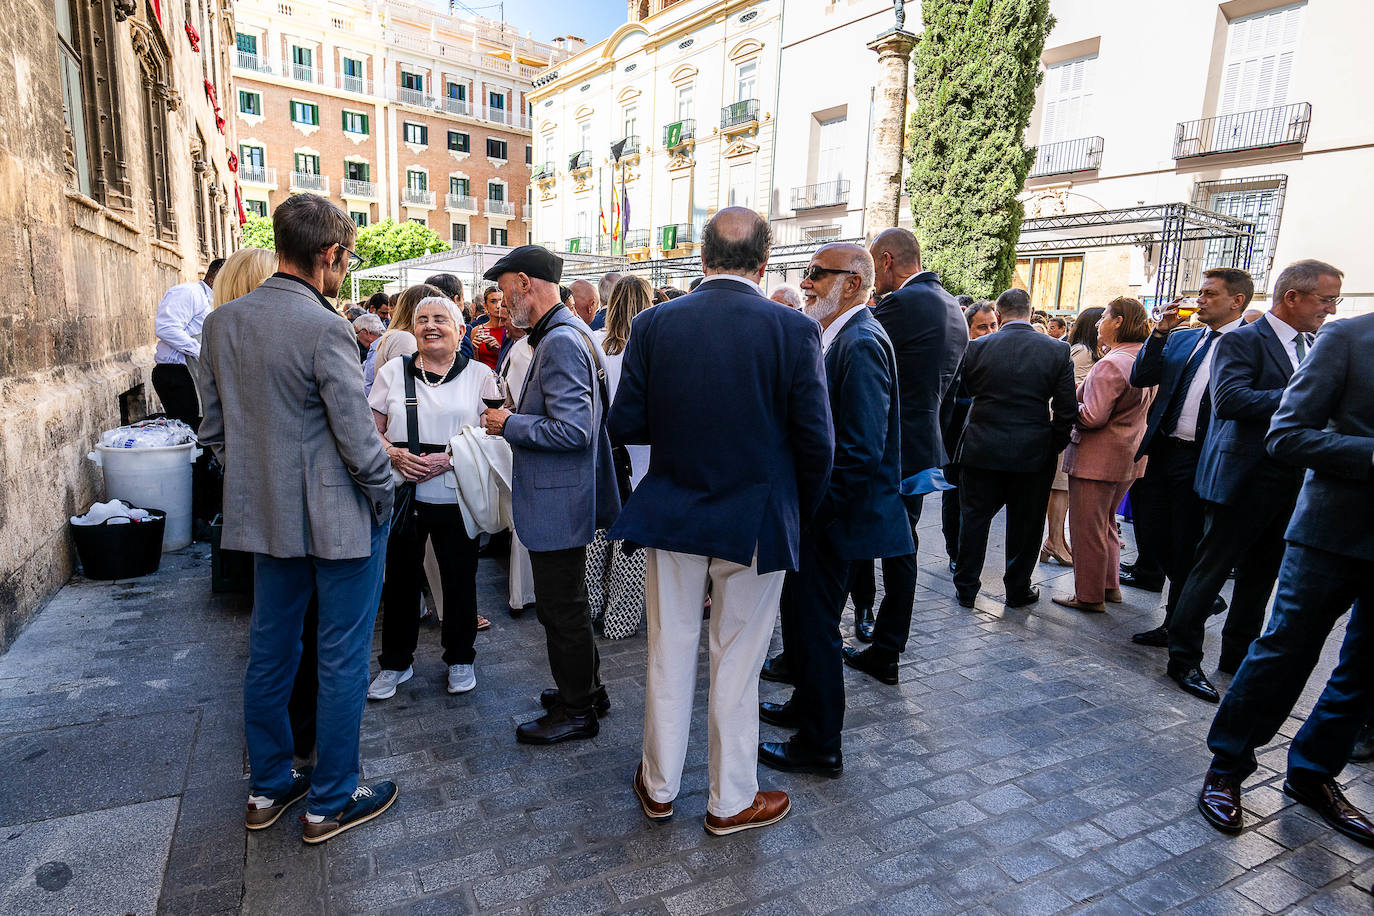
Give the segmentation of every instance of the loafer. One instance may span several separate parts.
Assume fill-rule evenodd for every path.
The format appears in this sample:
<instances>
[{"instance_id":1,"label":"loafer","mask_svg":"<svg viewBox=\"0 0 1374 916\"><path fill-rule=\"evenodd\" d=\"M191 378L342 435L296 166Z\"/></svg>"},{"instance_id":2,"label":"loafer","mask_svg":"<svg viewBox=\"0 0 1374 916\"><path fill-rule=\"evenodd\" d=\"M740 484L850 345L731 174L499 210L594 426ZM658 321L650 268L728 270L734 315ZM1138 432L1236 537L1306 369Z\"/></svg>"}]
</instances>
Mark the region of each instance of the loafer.
<instances>
[{"instance_id":1,"label":"loafer","mask_svg":"<svg viewBox=\"0 0 1374 916\"><path fill-rule=\"evenodd\" d=\"M1367 846L1374 846L1374 825L1366 816L1347 800L1334 780L1329 778L1309 783L1295 780L1291 776L1284 781L1283 790L1285 794L1318 813L1327 824L1338 832Z\"/></svg>"},{"instance_id":2,"label":"loafer","mask_svg":"<svg viewBox=\"0 0 1374 916\"><path fill-rule=\"evenodd\" d=\"M603 687L596 696L593 708L598 718L604 718L609 712L611 705L608 695ZM541 706L546 710L551 710L558 704L560 695L558 688L548 688L541 692L539 699Z\"/></svg>"},{"instance_id":3,"label":"loafer","mask_svg":"<svg viewBox=\"0 0 1374 916\"><path fill-rule=\"evenodd\" d=\"M704 820L705 829L713 835L722 836L750 829L768 826L782 820L790 810L790 800L785 792L777 791L757 792L753 804L734 815L727 817L721 817L708 813Z\"/></svg>"},{"instance_id":4,"label":"loafer","mask_svg":"<svg viewBox=\"0 0 1374 916\"><path fill-rule=\"evenodd\" d=\"M1150 592L1159 593L1163 591L1164 583L1162 579L1144 578L1138 577L1133 571L1128 572L1123 569L1119 575L1119 583L1123 586L1128 586Z\"/></svg>"},{"instance_id":5,"label":"loafer","mask_svg":"<svg viewBox=\"0 0 1374 916\"><path fill-rule=\"evenodd\" d=\"M760 677L767 681L792 685L794 681L784 653L780 653L771 659L767 659L761 668Z\"/></svg>"},{"instance_id":6,"label":"loafer","mask_svg":"<svg viewBox=\"0 0 1374 916\"><path fill-rule=\"evenodd\" d=\"M795 729L801 726L801 717L790 698L782 704L763 700L759 705L759 714L762 721L782 728Z\"/></svg>"},{"instance_id":7,"label":"loafer","mask_svg":"<svg viewBox=\"0 0 1374 916\"><path fill-rule=\"evenodd\" d=\"M313 767L305 766L298 770L292 770L293 781L290 789L279 799L267 800L259 796L251 796L245 808L245 827L249 830L263 830L273 825L288 808L308 794Z\"/></svg>"},{"instance_id":8,"label":"loafer","mask_svg":"<svg viewBox=\"0 0 1374 916\"><path fill-rule=\"evenodd\" d=\"M1223 832L1235 834L1241 831L1243 824L1243 809L1241 803L1241 780L1237 777L1218 773L1210 768L1205 777L1198 799L1198 809L1207 821Z\"/></svg>"},{"instance_id":9,"label":"loafer","mask_svg":"<svg viewBox=\"0 0 1374 916\"><path fill-rule=\"evenodd\" d=\"M759 746L759 762L780 771L810 773L836 779L843 774L842 752L826 753L818 752L804 744L795 736L786 742L761 742Z\"/></svg>"},{"instance_id":10,"label":"loafer","mask_svg":"<svg viewBox=\"0 0 1374 916\"><path fill-rule=\"evenodd\" d=\"M1141 645L1153 647L1167 648L1169 644L1168 630L1161 626L1150 630L1134 634L1131 638L1132 642Z\"/></svg>"},{"instance_id":11,"label":"loafer","mask_svg":"<svg viewBox=\"0 0 1374 916\"><path fill-rule=\"evenodd\" d=\"M1068 608L1091 613L1106 613L1106 605L1102 602L1094 603L1082 601L1075 596L1056 596L1051 599L1054 604Z\"/></svg>"},{"instance_id":12,"label":"loafer","mask_svg":"<svg viewBox=\"0 0 1374 916\"><path fill-rule=\"evenodd\" d=\"M859 641L870 644L873 640L873 630L875 623L874 610L870 607L855 610L855 638Z\"/></svg>"},{"instance_id":13,"label":"loafer","mask_svg":"<svg viewBox=\"0 0 1374 916\"><path fill-rule=\"evenodd\" d=\"M539 745L549 745L569 740L587 739L595 737L599 732L599 725L596 714L570 715L563 707L559 706L536 719L519 725L516 730L516 738L519 743Z\"/></svg>"},{"instance_id":14,"label":"loafer","mask_svg":"<svg viewBox=\"0 0 1374 916\"><path fill-rule=\"evenodd\" d=\"M1016 608L1024 607L1038 602L1040 595L1038 588L1031 587L1015 595L1009 595L1004 603L1007 607Z\"/></svg>"},{"instance_id":15,"label":"loafer","mask_svg":"<svg viewBox=\"0 0 1374 916\"><path fill-rule=\"evenodd\" d=\"M965 608L973 608L975 604L977 593L969 594L959 593L956 597L958 604Z\"/></svg>"},{"instance_id":16,"label":"loafer","mask_svg":"<svg viewBox=\"0 0 1374 916\"><path fill-rule=\"evenodd\" d=\"M1199 667L1195 666L1185 669L1169 668L1166 673L1184 692L1210 703L1219 703L1220 695L1216 688L1207 678Z\"/></svg>"},{"instance_id":17,"label":"loafer","mask_svg":"<svg viewBox=\"0 0 1374 916\"><path fill-rule=\"evenodd\" d=\"M341 812L332 818L326 817L323 821L313 822L305 817L302 830L302 841L308 844L322 843L334 836L374 819L389 808L398 796L397 786L393 782L383 781L370 786L359 786Z\"/></svg>"},{"instance_id":18,"label":"loafer","mask_svg":"<svg viewBox=\"0 0 1374 916\"><path fill-rule=\"evenodd\" d=\"M898 664L897 659L879 649L872 647L861 650L848 646L843 646L842 650L844 665L863 672L883 683L891 686L899 684Z\"/></svg>"},{"instance_id":19,"label":"loafer","mask_svg":"<svg viewBox=\"0 0 1374 916\"><path fill-rule=\"evenodd\" d=\"M650 797L643 781L643 765L642 760L637 768L633 783L633 789L646 816L653 820L660 820L670 818L674 815L673 802L657 802Z\"/></svg>"}]
</instances>

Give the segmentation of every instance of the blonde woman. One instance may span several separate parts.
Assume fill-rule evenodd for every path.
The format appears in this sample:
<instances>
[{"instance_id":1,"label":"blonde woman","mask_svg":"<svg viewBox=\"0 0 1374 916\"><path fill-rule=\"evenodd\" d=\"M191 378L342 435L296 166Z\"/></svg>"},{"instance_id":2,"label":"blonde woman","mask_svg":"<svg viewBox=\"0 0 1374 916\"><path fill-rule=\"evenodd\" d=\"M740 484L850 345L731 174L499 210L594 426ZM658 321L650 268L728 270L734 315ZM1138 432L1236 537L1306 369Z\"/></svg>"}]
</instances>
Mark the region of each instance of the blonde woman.
<instances>
[{"instance_id":1,"label":"blonde woman","mask_svg":"<svg viewBox=\"0 0 1374 916\"><path fill-rule=\"evenodd\" d=\"M229 257L217 277L214 289L213 306L217 308L254 290L277 270L278 259L275 251L258 248L242 248Z\"/></svg>"}]
</instances>

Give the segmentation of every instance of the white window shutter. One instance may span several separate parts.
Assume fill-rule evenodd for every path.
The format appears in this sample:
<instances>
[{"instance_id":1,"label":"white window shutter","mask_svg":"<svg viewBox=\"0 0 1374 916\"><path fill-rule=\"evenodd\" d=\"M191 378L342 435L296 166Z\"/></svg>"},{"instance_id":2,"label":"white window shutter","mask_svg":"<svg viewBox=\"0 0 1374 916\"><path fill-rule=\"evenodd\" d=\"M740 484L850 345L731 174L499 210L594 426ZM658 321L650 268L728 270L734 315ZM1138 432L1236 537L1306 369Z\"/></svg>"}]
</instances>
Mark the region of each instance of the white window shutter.
<instances>
[{"instance_id":1,"label":"white window shutter","mask_svg":"<svg viewBox=\"0 0 1374 916\"><path fill-rule=\"evenodd\" d=\"M1287 104L1292 71L1299 39L1305 2L1235 19L1228 25L1228 42L1218 114L1226 114L1278 107Z\"/></svg>"}]
</instances>

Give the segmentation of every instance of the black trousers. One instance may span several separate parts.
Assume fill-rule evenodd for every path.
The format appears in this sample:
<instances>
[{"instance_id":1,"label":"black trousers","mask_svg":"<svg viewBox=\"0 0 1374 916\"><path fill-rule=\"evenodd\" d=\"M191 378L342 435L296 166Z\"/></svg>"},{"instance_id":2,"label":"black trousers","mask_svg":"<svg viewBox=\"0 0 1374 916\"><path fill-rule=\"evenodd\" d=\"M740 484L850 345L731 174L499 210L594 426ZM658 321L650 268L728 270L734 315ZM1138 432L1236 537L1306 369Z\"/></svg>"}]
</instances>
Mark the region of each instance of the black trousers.
<instances>
[{"instance_id":1,"label":"black trousers","mask_svg":"<svg viewBox=\"0 0 1374 916\"><path fill-rule=\"evenodd\" d=\"M1204 525L1194 565L1189 572L1169 625L1170 669L1184 669L1202 665L1205 629L1214 601L1232 569L1237 570L1234 590L1222 636L1221 655L1224 667L1231 671L1244 657L1250 643L1260 635L1268 602L1279 572L1285 548L1284 534L1296 502L1299 485L1294 481L1249 489L1233 506L1204 502Z\"/></svg>"},{"instance_id":2,"label":"black trousers","mask_svg":"<svg viewBox=\"0 0 1374 916\"><path fill-rule=\"evenodd\" d=\"M1198 444L1170 438L1160 438L1152 444L1145 473L1131 489L1132 508L1135 519L1137 542L1143 544L1149 555L1157 558L1169 582L1164 627L1170 627L1178 603L1195 559L1203 525L1203 502L1193 489L1199 453Z\"/></svg>"},{"instance_id":3,"label":"black trousers","mask_svg":"<svg viewBox=\"0 0 1374 916\"><path fill-rule=\"evenodd\" d=\"M791 702L804 713L797 737L813 749L828 753L840 750L845 704L843 677L842 641L839 626L846 593L854 570L865 566L872 571L872 560L852 564L841 559L831 545L803 534L800 544L799 569L786 573L780 601L781 630L789 668L797 685Z\"/></svg>"},{"instance_id":4,"label":"black trousers","mask_svg":"<svg viewBox=\"0 0 1374 916\"><path fill-rule=\"evenodd\" d=\"M946 470L946 477L949 482L956 484L955 488L941 491L941 521L947 556L952 560L957 557L960 526L960 491L954 469Z\"/></svg>"},{"instance_id":5,"label":"black trousers","mask_svg":"<svg viewBox=\"0 0 1374 916\"><path fill-rule=\"evenodd\" d=\"M591 712L595 699L604 692L599 675L599 653L594 639L586 589L586 546L552 551L529 551L535 593L537 617L544 628L551 671L560 695L560 702L569 714L582 715Z\"/></svg>"},{"instance_id":6,"label":"black trousers","mask_svg":"<svg viewBox=\"0 0 1374 916\"><path fill-rule=\"evenodd\" d=\"M909 634L917 576L915 552L910 555L882 558L884 596L876 616L874 631L874 646L898 655L904 652ZM854 563L849 579L848 593L852 596L856 610L873 607L876 597L874 561L865 559ZM922 513L924 495L902 496L914 543L918 543L916 530Z\"/></svg>"},{"instance_id":7,"label":"black trousers","mask_svg":"<svg viewBox=\"0 0 1374 916\"><path fill-rule=\"evenodd\" d=\"M315 750L317 731L318 660L318 633L319 615L318 594L310 598L304 615L301 641L302 651L288 704L295 756L307 760Z\"/></svg>"},{"instance_id":8,"label":"black trousers","mask_svg":"<svg viewBox=\"0 0 1374 916\"><path fill-rule=\"evenodd\" d=\"M1029 589L1042 543L1050 491L1054 476L1054 464L1048 461L1043 468L1025 473L977 468L961 468L960 479L961 496L960 535L954 582L959 595L974 595L979 590L991 523L1002 507L1006 508L1006 563L1003 581L1008 597L1020 595Z\"/></svg>"},{"instance_id":9,"label":"black trousers","mask_svg":"<svg viewBox=\"0 0 1374 916\"><path fill-rule=\"evenodd\" d=\"M194 429L198 428L200 420L198 396L189 370L185 364L156 364L152 370L151 379L154 389L163 405L163 412L169 417L185 422Z\"/></svg>"},{"instance_id":10,"label":"black trousers","mask_svg":"<svg viewBox=\"0 0 1374 916\"><path fill-rule=\"evenodd\" d=\"M416 501L417 519L409 532L394 532L388 542L383 597L382 649L379 661L383 669L401 671L411 667L418 639L425 539L431 539L439 563L444 605L442 628L443 659L446 665L474 663L477 616L475 575L477 567L478 540L467 536L460 509L457 504L431 504Z\"/></svg>"},{"instance_id":11,"label":"black trousers","mask_svg":"<svg viewBox=\"0 0 1374 916\"><path fill-rule=\"evenodd\" d=\"M1132 516L1132 523L1137 550L1133 568L1136 575L1141 581L1163 581L1164 574L1161 562L1153 552L1154 545L1147 530L1149 520L1143 520L1139 508L1141 500L1148 497L1141 495L1142 490L1148 490L1149 484L1142 485L1139 477L1129 492Z\"/></svg>"}]
</instances>

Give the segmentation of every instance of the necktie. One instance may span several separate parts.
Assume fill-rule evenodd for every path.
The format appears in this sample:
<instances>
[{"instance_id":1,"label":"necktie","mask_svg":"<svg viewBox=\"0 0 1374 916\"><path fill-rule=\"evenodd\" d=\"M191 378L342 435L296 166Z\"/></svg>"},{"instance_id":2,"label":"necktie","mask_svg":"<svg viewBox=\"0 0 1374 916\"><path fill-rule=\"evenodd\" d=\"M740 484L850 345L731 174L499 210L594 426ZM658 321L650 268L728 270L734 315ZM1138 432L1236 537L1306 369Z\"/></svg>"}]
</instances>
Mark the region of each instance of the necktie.
<instances>
[{"instance_id":1,"label":"necktie","mask_svg":"<svg viewBox=\"0 0 1374 916\"><path fill-rule=\"evenodd\" d=\"M1305 359L1307 353L1308 343L1306 335L1302 333L1295 334L1294 342L1298 361L1300 365Z\"/></svg>"},{"instance_id":2,"label":"necktie","mask_svg":"<svg viewBox=\"0 0 1374 916\"><path fill-rule=\"evenodd\" d=\"M1220 336L1220 332L1214 330L1208 333L1202 345L1196 350L1187 363L1172 396L1159 428L1167 437L1174 434L1192 383L1215 339Z\"/></svg>"}]
</instances>

